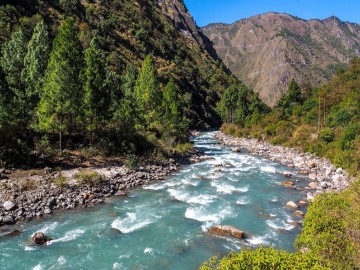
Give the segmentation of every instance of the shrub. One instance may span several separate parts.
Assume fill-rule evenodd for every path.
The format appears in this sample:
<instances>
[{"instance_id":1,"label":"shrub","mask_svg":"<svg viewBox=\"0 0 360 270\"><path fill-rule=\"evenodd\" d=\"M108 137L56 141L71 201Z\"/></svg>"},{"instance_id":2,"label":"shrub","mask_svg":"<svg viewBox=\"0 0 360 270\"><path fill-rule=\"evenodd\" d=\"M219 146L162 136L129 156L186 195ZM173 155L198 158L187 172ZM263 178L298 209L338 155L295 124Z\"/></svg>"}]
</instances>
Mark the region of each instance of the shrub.
<instances>
[{"instance_id":1,"label":"shrub","mask_svg":"<svg viewBox=\"0 0 360 270\"><path fill-rule=\"evenodd\" d=\"M335 137L335 133L333 129L329 128L323 128L320 132L320 139L324 142L329 143L333 141L334 141Z\"/></svg>"},{"instance_id":2,"label":"shrub","mask_svg":"<svg viewBox=\"0 0 360 270\"><path fill-rule=\"evenodd\" d=\"M94 186L106 180L104 176L100 174L93 170L85 169L84 170L80 170L75 176L75 177L77 180L79 185L82 185L87 184L91 186Z\"/></svg>"},{"instance_id":3,"label":"shrub","mask_svg":"<svg viewBox=\"0 0 360 270\"><path fill-rule=\"evenodd\" d=\"M354 269L354 265L351 257L355 254L354 247L347 233L346 228L347 224L345 218L346 213L350 207L350 203L339 195L340 194L324 194L318 195L314 203L310 205L304 222L304 226L302 232L296 239L295 246L298 250L306 249L308 253L321 259L323 262L330 263L334 269Z\"/></svg>"},{"instance_id":4,"label":"shrub","mask_svg":"<svg viewBox=\"0 0 360 270\"><path fill-rule=\"evenodd\" d=\"M348 150L352 148L352 141L354 141L358 135L359 137L360 135L360 123L351 123L346 127L342 136L340 139L339 143L342 150Z\"/></svg>"},{"instance_id":5,"label":"shrub","mask_svg":"<svg viewBox=\"0 0 360 270\"><path fill-rule=\"evenodd\" d=\"M265 269L292 269L296 270L305 269L331 269L321 263L321 261L309 253L301 254L303 253L289 253L271 248L261 248L263 247L250 251L242 251L238 254L232 253L226 257L219 261L214 257L200 267L200 270L209 270L213 269L224 270L243 270L256 269L260 270Z\"/></svg>"},{"instance_id":6,"label":"shrub","mask_svg":"<svg viewBox=\"0 0 360 270\"><path fill-rule=\"evenodd\" d=\"M192 152L194 151L194 147L193 144L189 143L185 143L181 144L177 144L176 147L176 152L179 152L177 153L182 154Z\"/></svg>"},{"instance_id":7,"label":"shrub","mask_svg":"<svg viewBox=\"0 0 360 270\"><path fill-rule=\"evenodd\" d=\"M56 186L63 188L64 187L68 187L69 185L69 179L65 177L60 173L57 177L53 180Z\"/></svg>"}]
</instances>

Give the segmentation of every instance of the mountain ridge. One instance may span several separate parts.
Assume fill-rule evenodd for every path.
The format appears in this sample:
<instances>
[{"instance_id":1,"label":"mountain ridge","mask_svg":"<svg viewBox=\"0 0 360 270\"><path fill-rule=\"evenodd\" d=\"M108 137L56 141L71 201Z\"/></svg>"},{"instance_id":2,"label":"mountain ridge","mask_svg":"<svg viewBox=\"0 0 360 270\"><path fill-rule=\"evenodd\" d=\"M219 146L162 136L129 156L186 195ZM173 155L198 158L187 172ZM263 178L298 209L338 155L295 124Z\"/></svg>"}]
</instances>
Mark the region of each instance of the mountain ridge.
<instances>
[{"instance_id":1,"label":"mountain ridge","mask_svg":"<svg viewBox=\"0 0 360 270\"><path fill-rule=\"evenodd\" d=\"M269 12L236 21L232 24L211 24L202 28L203 32L211 39L218 54L230 70L241 80L255 91L259 93L262 100L271 106L275 106L280 97L286 92L288 84L293 77L301 84L305 85L309 83L313 86L317 86L329 80L339 65L348 64L351 58L360 56L360 24L345 22L334 16L322 20L318 19L305 20L285 13L279 13Z\"/></svg>"}]
</instances>

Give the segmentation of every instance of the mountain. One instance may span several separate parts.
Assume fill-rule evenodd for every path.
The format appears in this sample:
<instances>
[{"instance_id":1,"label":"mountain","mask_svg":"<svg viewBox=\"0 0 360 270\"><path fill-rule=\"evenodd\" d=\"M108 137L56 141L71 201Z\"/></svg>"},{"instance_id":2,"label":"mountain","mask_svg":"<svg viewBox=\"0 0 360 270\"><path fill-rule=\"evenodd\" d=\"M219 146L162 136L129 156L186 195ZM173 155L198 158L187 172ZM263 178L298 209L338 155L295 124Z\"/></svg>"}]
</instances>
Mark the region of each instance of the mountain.
<instances>
[{"instance_id":1,"label":"mountain","mask_svg":"<svg viewBox=\"0 0 360 270\"><path fill-rule=\"evenodd\" d=\"M317 86L329 80L339 67L348 63L353 57L360 56L360 25L354 23L344 22L335 17L331 17L324 20L305 20L285 14L268 13L240 20L232 24L211 24L202 28L203 32L212 41L219 56L234 74L256 92L260 94L261 99L269 105L274 106L288 87L289 83L293 77L303 86L308 87L309 82L312 86Z\"/></svg>"},{"instance_id":2,"label":"mountain","mask_svg":"<svg viewBox=\"0 0 360 270\"><path fill-rule=\"evenodd\" d=\"M22 27L29 40L35 25L38 21L44 19L50 31L51 39L55 37L59 27L66 17L74 17L80 32L79 37L84 50L88 48L92 39L95 34L101 47L106 53L108 63L112 71L120 75L125 73L126 66L130 63L139 69L146 55L151 54L155 61L161 83L165 84L170 78L174 78L185 100L186 106L185 111L193 127L203 127L219 124L220 120L214 109L220 93L236 80L225 67L217 56L209 40L196 25L182 0L162 0L158 1L146 0L118 0L114 1L92 0L55 0L51 1L29 0L24 1L14 0L4 0L0 5L0 45L10 39L11 33Z\"/></svg>"}]
</instances>

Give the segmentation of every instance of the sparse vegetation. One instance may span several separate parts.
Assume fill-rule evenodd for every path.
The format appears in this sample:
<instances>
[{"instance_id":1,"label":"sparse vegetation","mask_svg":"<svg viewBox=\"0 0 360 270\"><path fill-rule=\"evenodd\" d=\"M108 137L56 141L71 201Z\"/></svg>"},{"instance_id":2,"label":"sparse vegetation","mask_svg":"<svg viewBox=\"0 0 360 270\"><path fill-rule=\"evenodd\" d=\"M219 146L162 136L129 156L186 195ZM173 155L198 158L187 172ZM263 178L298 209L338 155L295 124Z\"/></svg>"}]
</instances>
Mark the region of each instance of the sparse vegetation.
<instances>
[{"instance_id":1,"label":"sparse vegetation","mask_svg":"<svg viewBox=\"0 0 360 270\"><path fill-rule=\"evenodd\" d=\"M106 180L106 178L105 177L94 170L88 169L82 169L75 175L75 179L76 179L79 185L84 185L95 186Z\"/></svg>"}]
</instances>

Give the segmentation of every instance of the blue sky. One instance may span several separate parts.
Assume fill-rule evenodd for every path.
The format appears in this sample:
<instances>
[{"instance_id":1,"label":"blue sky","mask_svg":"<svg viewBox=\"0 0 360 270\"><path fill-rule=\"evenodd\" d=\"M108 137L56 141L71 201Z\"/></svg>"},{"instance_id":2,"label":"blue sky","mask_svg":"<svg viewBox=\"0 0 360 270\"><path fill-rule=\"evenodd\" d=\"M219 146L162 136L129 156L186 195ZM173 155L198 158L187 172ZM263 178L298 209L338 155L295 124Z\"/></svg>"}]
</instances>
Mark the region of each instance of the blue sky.
<instances>
[{"instance_id":1,"label":"blue sky","mask_svg":"<svg viewBox=\"0 0 360 270\"><path fill-rule=\"evenodd\" d=\"M237 20L255 15L273 11L286 13L305 19L309 19L316 18L323 19L334 15L345 21L360 23L360 0L184 0L187 6L199 26L203 26L215 22L231 23Z\"/></svg>"}]
</instances>

